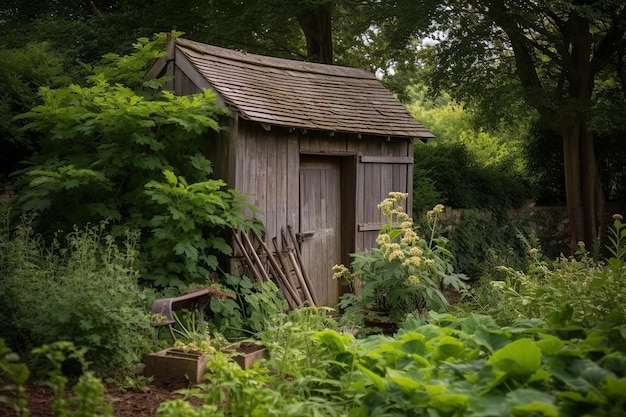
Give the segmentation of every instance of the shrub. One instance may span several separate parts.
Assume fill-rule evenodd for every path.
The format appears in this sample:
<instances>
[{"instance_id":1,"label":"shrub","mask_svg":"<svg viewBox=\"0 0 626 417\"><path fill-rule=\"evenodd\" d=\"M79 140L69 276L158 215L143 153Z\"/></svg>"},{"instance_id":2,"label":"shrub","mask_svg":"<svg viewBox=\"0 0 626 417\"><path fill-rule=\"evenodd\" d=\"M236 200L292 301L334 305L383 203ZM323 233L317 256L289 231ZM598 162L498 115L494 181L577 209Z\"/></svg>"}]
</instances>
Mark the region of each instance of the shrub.
<instances>
[{"instance_id":1,"label":"shrub","mask_svg":"<svg viewBox=\"0 0 626 417\"><path fill-rule=\"evenodd\" d=\"M503 266L497 268L498 275L486 276L473 294L470 302L462 307L474 311L479 310L492 316L502 325L510 324L515 320L527 318L537 318L546 320L555 326L574 326L606 333L609 342L617 346L623 346L626 336L626 288L624 278L625 268L622 263L626 255L624 236L626 236L625 228L620 219L616 217L612 230L611 236L623 235L620 240L614 240L614 246L609 248L612 255L607 264L603 262L595 262L581 242L578 253L578 259L562 258L549 262L542 258L538 248L531 248L529 252L529 268L525 271Z\"/></svg>"},{"instance_id":2,"label":"shrub","mask_svg":"<svg viewBox=\"0 0 626 417\"><path fill-rule=\"evenodd\" d=\"M178 96L162 89L164 79L144 80L145 71L153 61L165 53L165 34L159 34L151 41L142 37L135 45L135 52L127 56L109 54L104 57L107 64L97 68L84 85L71 85L60 88L43 88L40 93L42 104L19 117L28 121L27 129L42 135L42 153L30 159L17 184L17 205L22 211L45 214L37 218L37 232L49 233L97 223L107 219L113 236L122 237L130 230L140 230L142 278L158 289L175 293L192 285L207 282L209 273L216 269L218 255L230 255L231 247L220 237L224 229L234 228L245 229L247 225L240 213L246 199L227 189L223 181L211 179L211 164L202 154L220 127L217 119L227 112L215 104L216 94L210 90L191 96Z\"/></svg>"},{"instance_id":3,"label":"shrub","mask_svg":"<svg viewBox=\"0 0 626 417\"><path fill-rule=\"evenodd\" d=\"M404 210L403 204L406 194L392 192L379 206L388 221L381 230L377 239L378 246L367 253L357 253L352 255L354 259L351 265L352 273L343 266L334 266L335 278L347 280L354 288L358 288L358 295L350 293L343 295L339 306L347 310L348 314L373 312L384 316L395 322L401 321L409 313L420 313L424 310L444 310L448 303L441 289L449 286L459 289L463 286L464 275L454 273L451 262L453 257L446 247L446 240L437 235L437 225L444 208L440 204L427 213L429 233L425 238L420 238L413 229L413 223Z\"/></svg>"},{"instance_id":4,"label":"shrub","mask_svg":"<svg viewBox=\"0 0 626 417\"><path fill-rule=\"evenodd\" d=\"M29 222L25 221L16 228L14 236L9 236L8 214L4 214L0 232L0 302L3 306L3 325L0 336L20 352L28 352L32 347L63 340L88 348L86 357L93 365L93 370L101 373L134 365L148 349L153 332L147 307L147 293L139 288L137 280L135 237L129 236L122 248L118 247L111 236L103 231L104 225L87 227L67 234L62 241L60 235L48 246L35 234Z\"/></svg>"},{"instance_id":5,"label":"shrub","mask_svg":"<svg viewBox=\"0 0 626 417\"><path fill-rule=\"evenodd\" d=\"M484 210L470 209L462 211L457 221L454 217L447 221L444 234L449 241L449 249L454 254L455 268L464 273L474 280L479 279L481 275L493 265L519 266L525 264L524 259L528 248L521 236L527 234L529 229L528 218L522 210L514 218L513 214L500 217Z\"/></svg>"},{"instance_id":6,"label":"shrub","mask_svg":"<svg viewBox=\"0 0 626 417\"><path fill-rule=\"evenodd\" d=\"M510 208L522 206L530 195L528 187L523 179L512 170L508 164L483 165L469 152L463 143L418 144L414 148L414 183L422 187L426 177L434 184L436 192L441 193L442 198L439 202L447 206L468 209L487 209L496 214L507 213ZM419 188L414 190L415 210L420 211L430 207L425 204L432 193L429 189L423 204Z\"/></svg>"}]
</instances>

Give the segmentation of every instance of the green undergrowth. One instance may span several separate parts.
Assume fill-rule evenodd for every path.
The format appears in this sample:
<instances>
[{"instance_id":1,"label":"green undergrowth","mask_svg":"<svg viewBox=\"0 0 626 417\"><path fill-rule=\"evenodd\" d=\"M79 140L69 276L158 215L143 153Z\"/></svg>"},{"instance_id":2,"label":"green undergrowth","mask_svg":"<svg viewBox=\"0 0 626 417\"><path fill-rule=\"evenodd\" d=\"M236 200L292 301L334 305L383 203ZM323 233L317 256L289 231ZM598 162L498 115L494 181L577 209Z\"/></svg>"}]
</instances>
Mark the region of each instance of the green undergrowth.
<instances>
[{"instance_id":1,"label":"green undergrowth","mask_svg":"<svg viewBox=\"0 0 626 417\"><path fill-rule=\"evenodd\" d=\"M517 319L536 318L544 320L553 327L573 326L596 331L601 334L616 348L623 349L626 344L626 268L623 264L626 260L626 227L619 214L614 216L614 221L608 231L611 242L606 248L609 257L601 261L595 261L593 255L580 243L576 257L550 260L542 256L540 247L530 248L525 269L522 270L504 266L495 266L489 273L484 275L479 286L465 293L465 299L456 309L465 313L478 312L489 315L501 325L506 325Z\"/></svg>"},{"instance_id":2,"label":"green undergrowth","mask_svg":"<svg viewBox=\"0 0 626 417\"><path fill-rule=\"evenodd\" d=\"M84 356L98 375L130 369L153 347L154 334L147 302L152 293L138 286L136 239L130 234L122 246L118 246L102 225L89 226L66 234L60 233L48 244L33 229L28 218L11 229L8 212L0 213L0 319L3 325L0 329L0 337L31 365L34 360L30 352L36 347L65 340L88 349Z\"/></svg>"},{"instance_id":3,"label":"green undergrowth","mask_svg":"<svg viewBox=\"0 0 626 417\"><path fill-rule=\"evenodd\" d=\"M331 329L320 330L306 338L306 366L299 366L297 375L280 372L273 357L247 370L243 370L222 355L213 355L209 362L204 382L184 394L203 400L204 407L194 407L184 400L168 401L159 407L160 416L338 416L615 416L626 413L626 359L623 352L608 347L605 339L594 332L580 328L554 329L541 320L523 320L502 328L489 316L473 315L463 318L433 312L428 323L409 316L395 336L375 335L360 339ZM300 344L293 349L305 349Z\"/></svg>"}]
</instances>

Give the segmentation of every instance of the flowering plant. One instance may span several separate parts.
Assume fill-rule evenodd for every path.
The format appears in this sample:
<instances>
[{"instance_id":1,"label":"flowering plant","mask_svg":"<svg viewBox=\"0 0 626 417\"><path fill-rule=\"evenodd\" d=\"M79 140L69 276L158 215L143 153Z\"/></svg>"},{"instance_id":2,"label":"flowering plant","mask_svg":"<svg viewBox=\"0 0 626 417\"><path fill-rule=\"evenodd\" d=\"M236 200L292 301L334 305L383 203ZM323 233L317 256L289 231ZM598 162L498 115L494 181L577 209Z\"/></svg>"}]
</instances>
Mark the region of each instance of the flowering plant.
<instances>
[{"instance_id":1,"label":"flowering plant","mask_svg":"<svg viewBox=\"0 0 626 417\"><path fill-rule=\"evenodd\" d=\"M404 209L405 193L393 192L377 206L386 218L386 222L381 229L376 241L378 246L369 252L352 254L351 271L343 265L334 265L333 270L335 279L341 279L348 282L353 289L359 290L358 294L350 293L342 295L340 307L350 313L372 311L387 317L393 322L401 321L410 313L422 314L429 310L445 310L449 303L441 290L448 286L458 289L464 287L463 281L467 278L462 274L454 273L451 263L452 255L445 247L447 240L436 233L439 220L445 206L439 204L427 213L429 235L427 239L420 238L414 231L413 222Z\"/></svg>"}]
</instances>

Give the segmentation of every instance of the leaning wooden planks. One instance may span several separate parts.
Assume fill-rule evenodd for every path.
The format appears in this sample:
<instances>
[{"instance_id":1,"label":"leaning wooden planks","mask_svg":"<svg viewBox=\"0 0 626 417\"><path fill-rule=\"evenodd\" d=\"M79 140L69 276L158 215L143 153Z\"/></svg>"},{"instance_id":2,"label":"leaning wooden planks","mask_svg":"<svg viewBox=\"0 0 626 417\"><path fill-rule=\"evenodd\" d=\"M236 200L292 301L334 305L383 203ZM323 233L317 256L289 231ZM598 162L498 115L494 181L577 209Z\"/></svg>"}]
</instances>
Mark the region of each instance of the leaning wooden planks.
<instances>
[{"instance_id":1,"label":"leaning wooden planks","mask_svg":"<svg viewBox=\"0 0 626 417\"><path fill-rule=\"evenodd\" d=\"M292 247L283 229L282 232L282 247L278 247L277 238L271 239L276 252L272 252L262 237L258 235L255 231L251 231L252 239L245 232L233 230L233 236L238 248L242 253L243 259L253 279L259 282L271 280L276 284L283 294L291 310L304 305L316 306L317 302L307 275L304 270L296 239L290 226L288 226L290 240L294 246ZM267 259L267 264L261 260L262 255Z\"/></svg>"}]
</instances>

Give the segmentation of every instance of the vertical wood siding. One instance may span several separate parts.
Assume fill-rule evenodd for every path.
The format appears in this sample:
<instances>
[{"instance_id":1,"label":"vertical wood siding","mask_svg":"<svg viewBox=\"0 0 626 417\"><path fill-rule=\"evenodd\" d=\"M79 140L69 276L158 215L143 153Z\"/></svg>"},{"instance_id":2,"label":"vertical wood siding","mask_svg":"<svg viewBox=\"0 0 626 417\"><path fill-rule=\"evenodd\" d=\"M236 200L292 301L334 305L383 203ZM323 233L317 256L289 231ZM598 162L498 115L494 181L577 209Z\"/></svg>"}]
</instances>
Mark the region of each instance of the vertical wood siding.
<instances>
[{"instance_id":1,"label":"vertical wood siding","mask_svg":"<svg viewBox=\"0 0 626 417\"><path fill-rule=\"evenodd\" d=\"M337 162L340 169L341 196L340 207L342 262L350 263L349 253L368 250L376 245L375 240L382 221L377 205L392 191L409 192L408 203L412 201L412 165L413 147L412 142L406 139L366 136L360 137L355 134L322 132L283 128L272 126L269 131L259 125L243 119L236 113L221 122L229 124L228 129L212 136L207 145L207 154L214 166L214 176L226 180L228 187L250 196L248 201L259 209L257 216L266 226L268 241L275 236L279 237L282 229L291 224L300 233L300 161L308 155L327 156ZM174 88L177 94L194 94L202 91L181 69L168 67L169 74L175 75ZM320 260L326 255L319 253Z\"/></svg>"}]
</instances>

